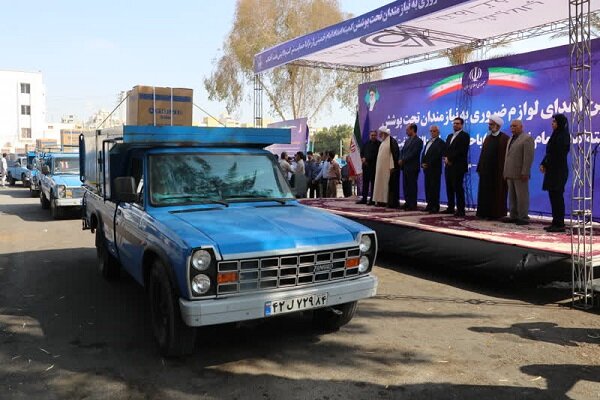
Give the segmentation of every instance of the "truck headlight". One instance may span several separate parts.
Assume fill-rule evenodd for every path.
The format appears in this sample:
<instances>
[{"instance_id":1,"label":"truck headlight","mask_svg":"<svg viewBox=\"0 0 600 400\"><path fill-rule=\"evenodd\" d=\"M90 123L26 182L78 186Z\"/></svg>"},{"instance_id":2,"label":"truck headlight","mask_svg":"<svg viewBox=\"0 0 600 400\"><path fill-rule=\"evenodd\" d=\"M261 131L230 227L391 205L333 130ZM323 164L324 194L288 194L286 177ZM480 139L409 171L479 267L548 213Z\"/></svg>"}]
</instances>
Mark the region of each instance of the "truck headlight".
<instances>
[{"instance_id":1,"label":"truck headlight","mask_svg":"<svg viewBox=\"0 0 600 400\"><path fill-rule=\"evenodd\" d=\"M192 280L191 285L194 294L198 295L202 295L208 292L210 288L211 284L210 278L203 274L199 274L194 276Z\"/></svg>"},{"instance_id":2,"label":"truck headlight","mask_svg":"<svg viewBox=\"0 0 600 400\"><path fill-rule=\"evenodd\" d=\"M66 186L64 185L58 185L57 188L57 194L58 198L64 198L66 195Z\"/></svg>"},{"instance_id":3,"label":"truck headlight","mask_svg":"<svg viewBox=\"0 0 600 400\"><path fill-rule=\"evenodd\" d=\"M197 250L192 256L191 263L194 268L199 271L204 271L208 269L210 265L212 260L212 256L208 251L204 250Z\"/></svg>"},{"instance_id":4,"label":"truck headlight","mask_svg":"<svg viewBox=\"0 0 600 400\"><path fill-rule=\"evenodd\" d=\"M366 235L362 235L360 240L359 247L359 248L362 253L366 253L370 250L372 243L370 236Z\"/></svg>"},{"instance_id":5,"label":"truck headlight","mask_svg":"<svg viewBox=\"0 0 600 400\"><path fill-rule=\"evenodd\" d=\"M360 261L358 266L360 274L361 273L363 273L369 270L370 264L369 258L366 256L361 256Z\"/></svg>"}]
</instances>

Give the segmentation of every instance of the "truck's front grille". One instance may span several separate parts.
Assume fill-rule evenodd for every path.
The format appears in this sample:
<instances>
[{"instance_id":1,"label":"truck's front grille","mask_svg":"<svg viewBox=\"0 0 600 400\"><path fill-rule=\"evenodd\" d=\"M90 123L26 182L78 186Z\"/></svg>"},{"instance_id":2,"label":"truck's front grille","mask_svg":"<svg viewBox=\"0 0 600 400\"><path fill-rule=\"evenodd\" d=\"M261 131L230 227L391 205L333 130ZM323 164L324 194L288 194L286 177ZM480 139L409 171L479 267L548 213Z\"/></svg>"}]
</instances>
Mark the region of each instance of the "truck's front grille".
<instances>
[{"instance_id":1,"label":"truck's front grille","mask_svg":"<svg viewBox=\"0 0 600 400\"><path fill-rule=\"evenodd\" d=\"M218 294L227 294L306 285L340 279L358 274L358 268L346 268L346 259L360 257L360 249L352 248L294 255L225 261L218 262L218 272L238 272L239 282L231 283L223 283L218 285Z\"/></svg>"},{"instance_id":2,"label":"truck's front grille","mask_svg":"<svg viewBox=\"0 0 600 400\"><path fill-rule=\"evenodd\" d=\"M82 187L71 187L67 189L70 191L71 191L71 198L82 198L85 192L85 189Z\"/></svg>"}]
</instances>

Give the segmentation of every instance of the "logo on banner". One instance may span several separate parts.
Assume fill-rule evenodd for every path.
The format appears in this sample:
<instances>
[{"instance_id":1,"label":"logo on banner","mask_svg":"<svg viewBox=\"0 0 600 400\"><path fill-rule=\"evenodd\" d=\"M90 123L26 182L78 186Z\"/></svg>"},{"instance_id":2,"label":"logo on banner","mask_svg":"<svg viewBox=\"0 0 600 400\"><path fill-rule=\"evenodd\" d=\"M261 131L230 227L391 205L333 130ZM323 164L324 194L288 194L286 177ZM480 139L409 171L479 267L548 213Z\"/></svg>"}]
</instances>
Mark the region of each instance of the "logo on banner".
<instances>
[{"instance_id":1,"label":"logo on banner","mask_svg":"<svg viewBox=\"0 0 600 400\"><path fill-rule=\"evenodd\" d=\"M376 47L435 47L436 45L431 38L427 36L422 32L418 30L411 31L394 27L378 32L360 38L360 42L366 45Z\"/></svg>"},{"instance_id":2,"label":"logo on banner","mask_svg":"<svg viewBox=\"0 0 600 400\"><path fill-rule=\"evenodd\" d=\"M526 69L509 67L497 67L487 68L478 66L474 66L465 73L461 73L450 76L436 82L429 88L429 99L434 100L447 94L462 90L466 93L472 96L480 94L486 86L500 86L529 91L534 89L536 83L534 72Z\"/></svg>"},{"instance_id":3,"label":"logo on banner","mask_svg":"<svg viewBox=\"0 0 600 400\"><path fill-rule=\"evenodd\" d=\"M469 95L473 96L477 95L481 93L488 82L489 76L489 72L487 68L483 68L476 66L472 68L467 73L463 75L462 84L462 88L465 93Z\"/></svg>"}]
</instances>

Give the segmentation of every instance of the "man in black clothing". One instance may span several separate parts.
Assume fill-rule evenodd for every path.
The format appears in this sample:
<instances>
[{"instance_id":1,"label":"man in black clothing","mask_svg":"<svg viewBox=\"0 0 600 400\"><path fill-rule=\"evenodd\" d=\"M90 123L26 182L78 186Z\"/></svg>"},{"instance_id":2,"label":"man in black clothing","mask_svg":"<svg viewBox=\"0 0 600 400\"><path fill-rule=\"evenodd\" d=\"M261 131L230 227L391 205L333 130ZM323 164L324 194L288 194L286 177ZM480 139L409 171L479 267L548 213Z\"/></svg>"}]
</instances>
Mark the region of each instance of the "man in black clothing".
<instances>
[{"instance_id":1,"label":"man in black clothing","mask_svg":"<svg viewBox=\"0 0 600 400\"><path fill-rule=\"evenodd\" d=\"M470 144L470 137L468 133L463 130L464 120L458 117L453 120L453 128L454 132L447 137L444 161L445 167L445 176L448 204L448 208L442 213L447 214L453 214L456 216L465 216L465 195L463 182L465 173L468 171L468 152Z\"/></svg>"},{"instance_id":2,"label":"man in black clothing","mask_svg":"<svg viewBox=\"0 0 600 400\"><path fill-rule=\"evenodd\" d=\"M405 203L402 208L407 211L413 211L417 210L418 181L418 177L420 170L420 156L423 146L423 142L417 135L417 126L414 122L407 126L406 131L408 138L400 151L398 165L402 171L403 185L403 191L405 199Z\"/></svg>"},{"instance_id":3,"label":"man in black clothing","mask_svg":"<svg viewBox=\"0 0 600 400\"><path fill-rule=\"evenodd\" d=\"M421 166L424 172L425 190L425 194L427 205L425 210L432 214L438 213L440 206L440 200L439 202L442 167L442 158L446 145L444 141L439 136L440 132L438 126L434 125L430 127L430 139L425 146L421 160Z\"/></svg>"},{"instance_id":4,"label":"man in black clothing","mask_svg":"<svg viewBox=\"0 0 600 400\"><path fill-rule=\"evenodd\" d=\"M367 199L370 189L372 192L374 186L376 166L377 156L380 144L379 140L377 138L377 131L370 131L369 136L369 140L361 147L361 155L363 179L362 198L361 200L357 201L357 204L367 204ZM371 201L368 202L369 205L374 205L371 193Z\"/></svg>"}]
</instances>

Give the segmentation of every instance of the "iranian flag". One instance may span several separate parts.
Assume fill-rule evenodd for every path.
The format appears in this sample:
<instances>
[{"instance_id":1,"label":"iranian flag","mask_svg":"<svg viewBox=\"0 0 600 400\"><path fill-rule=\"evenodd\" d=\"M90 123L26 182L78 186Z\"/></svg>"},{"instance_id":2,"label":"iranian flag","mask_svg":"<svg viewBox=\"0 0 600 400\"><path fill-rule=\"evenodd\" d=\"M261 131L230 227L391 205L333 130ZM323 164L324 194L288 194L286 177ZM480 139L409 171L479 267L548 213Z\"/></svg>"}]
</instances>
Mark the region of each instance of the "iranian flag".
<instances>
[{"instance_id":1,"label":"iranian flag","mask_svg":"<svg viewBox=\"0 0 600 400\"><path fill-rule=\"evenodd\" d=\"M362 143L362 136L360 130L359 119L359 115L357 111L353 135L351 136L350 149L350 166L356 176L362 174L362 163L360 153L360 147Z\"/></svg>"}]
</instances>

